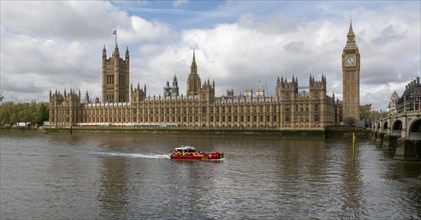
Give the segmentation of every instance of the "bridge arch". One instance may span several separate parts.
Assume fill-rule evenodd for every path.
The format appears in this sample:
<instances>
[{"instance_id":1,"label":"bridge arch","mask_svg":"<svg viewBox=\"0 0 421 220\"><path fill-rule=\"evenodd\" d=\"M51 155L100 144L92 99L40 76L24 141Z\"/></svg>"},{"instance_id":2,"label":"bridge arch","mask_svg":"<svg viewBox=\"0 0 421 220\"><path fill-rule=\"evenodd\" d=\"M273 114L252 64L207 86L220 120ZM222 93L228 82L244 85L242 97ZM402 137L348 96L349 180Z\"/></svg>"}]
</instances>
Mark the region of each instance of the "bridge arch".
<instances>
[{"instance_id":1,"label":"bridge arch","mask_svg":"<svg viewBox=\"0 0 421 220\"><path fill-rule=\"evenodd\" d=\"M414 119L409 123L409 128L408 130L409 134L408 136L408 140L421 140L421 118L418 117Z\"/></svg>"},{"instance_id":2,"label":"bridge arch","mask_svg":"<svg viewBox=\"0 0 421 220\"><path fill-rule=\"evenodd\" d=\"M388 123L389 122L385 121L384 120L382 128L382 132L385 133L387 132L388 124Z\"/></svg>"},{"instance_id":3,"label":"bridge arch","mask_svg":"<svg viewBox=\"0 0 421 220\"><path fill-rule=\"evenodd\" d=\"M398 119L392 122L392 136L401 136L402 126L402 121Z\"/></svg>"}]
</instances>

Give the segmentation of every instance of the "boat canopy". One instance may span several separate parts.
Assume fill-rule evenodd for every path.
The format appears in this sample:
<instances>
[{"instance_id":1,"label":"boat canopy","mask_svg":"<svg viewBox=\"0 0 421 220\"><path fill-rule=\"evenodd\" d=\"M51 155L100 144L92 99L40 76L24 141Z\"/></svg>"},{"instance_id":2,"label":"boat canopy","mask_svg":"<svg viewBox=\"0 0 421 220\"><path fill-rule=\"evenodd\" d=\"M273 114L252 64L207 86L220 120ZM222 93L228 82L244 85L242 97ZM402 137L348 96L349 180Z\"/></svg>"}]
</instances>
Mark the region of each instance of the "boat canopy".
<instances>
[{"instance_id":1,"label":"boat canopy","mask_svg":"<svg viewBox=\"0 0 421 220\"><path fill-rule=\"evenodd\" d=\"M196 150L194 147L190 146L181 146L183 147L178 147L174 149L177 151L184 151L191 152L195 152Z\"/></svg>"}]
</instances>

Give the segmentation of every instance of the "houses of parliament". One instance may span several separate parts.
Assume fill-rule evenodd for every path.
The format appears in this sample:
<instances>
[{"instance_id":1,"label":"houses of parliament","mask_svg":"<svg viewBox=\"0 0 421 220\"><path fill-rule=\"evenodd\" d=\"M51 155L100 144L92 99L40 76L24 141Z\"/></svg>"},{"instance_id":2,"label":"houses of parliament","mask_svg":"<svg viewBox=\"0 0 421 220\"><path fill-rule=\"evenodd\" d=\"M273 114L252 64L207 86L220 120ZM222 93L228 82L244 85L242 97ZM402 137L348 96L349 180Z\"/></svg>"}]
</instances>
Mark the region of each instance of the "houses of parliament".
<instances>
[{"instance_id":1,"label":"houses of parliament","mask_svg":"<svg viewBox=\"0 0 421 220\"><path fill-rule=\"evenodd\" d=\"M104 45L102 56L102 102L97 98L92 102L87 91L83 98L81 93L73 90L61 92L50 92L49 103L49 116L50 126L55 128L77 126L146 126L202 128L231 128L289 130L324 130L327 126L336 125L345 119L349 117L359 120L359 81L360 57L354 34L350 23L346 44L343 50L342 57L343 87L343 101L335 100L334 95L330 96L326 94L327 79L323 75L319 80L310 75L308 90L299 91L298 80L295 76L290 80L283 77L277 78L275 96L266 97L263 87L258 88L256 93L249 89L242 95L235 95L233 90L228 90L225 96L215 97L215 81L201 80L196 62L195 53L193 52L192 61L187 81L187 90L185 95L180 94L177 77L175 75L171 84L167 81L163 89L163 96L147 96L147 86L130 86L130 57L128 47L125 52L124 59L120 55L117 41L111 57L107 58L107 52Z\"/></svg>"}]
</instances>

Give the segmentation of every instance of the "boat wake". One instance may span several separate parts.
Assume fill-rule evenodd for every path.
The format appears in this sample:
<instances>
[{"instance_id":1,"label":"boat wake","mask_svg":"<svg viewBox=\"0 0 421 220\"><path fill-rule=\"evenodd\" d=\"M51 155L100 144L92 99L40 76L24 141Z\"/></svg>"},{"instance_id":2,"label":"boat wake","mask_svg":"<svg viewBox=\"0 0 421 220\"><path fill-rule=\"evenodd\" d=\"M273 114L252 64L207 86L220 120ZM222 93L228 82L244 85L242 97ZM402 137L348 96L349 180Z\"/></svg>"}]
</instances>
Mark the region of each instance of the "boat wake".
<instances>
[{"instance_id":1,"label":"boat wake","mask_svg":"<svg viewBox=\"0 0 421 220\"><path fill-rule=\"evenodd\" d=\"M98 154L103 156L122 157L133 158L152 159L170 159L170 154L149 154L133 153L129 153L111 152L99 152L95 154Z\"/></svg>"}]
</instances>

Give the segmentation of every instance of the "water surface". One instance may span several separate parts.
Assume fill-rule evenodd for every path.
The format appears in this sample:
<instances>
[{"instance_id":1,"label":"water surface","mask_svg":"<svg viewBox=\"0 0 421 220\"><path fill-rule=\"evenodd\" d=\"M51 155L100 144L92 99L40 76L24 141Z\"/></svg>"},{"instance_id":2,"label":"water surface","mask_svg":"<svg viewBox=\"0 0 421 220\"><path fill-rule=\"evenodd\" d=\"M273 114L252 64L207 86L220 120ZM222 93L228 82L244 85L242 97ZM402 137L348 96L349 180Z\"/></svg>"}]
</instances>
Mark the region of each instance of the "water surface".
<instances>
[{"instance_id":1,"label":"water surface","mask_svg":"<svg viewBox=\"0 0 421 220\"><path fill-rule=\"evenodd\" d=\"M389 154L382 151L369 140L361 140L357 142L354 159L352 155L351 140L338 139L316 140L285 139L280 137L259 135L183 134L92 133L52 133L47 135L33 132L2 132L0 154L1 158L0 192L1 218L50 219L119 219L123 218L136 219L160 218L167 219L309 219L421 219L421 180L416 177L421 174L421 164L393 160ZM168 153L177 145L193 145L204 151L218 150L225 153L225 160L221 162L183 161L171 161Z\"/></svg>"}]
</instances>

